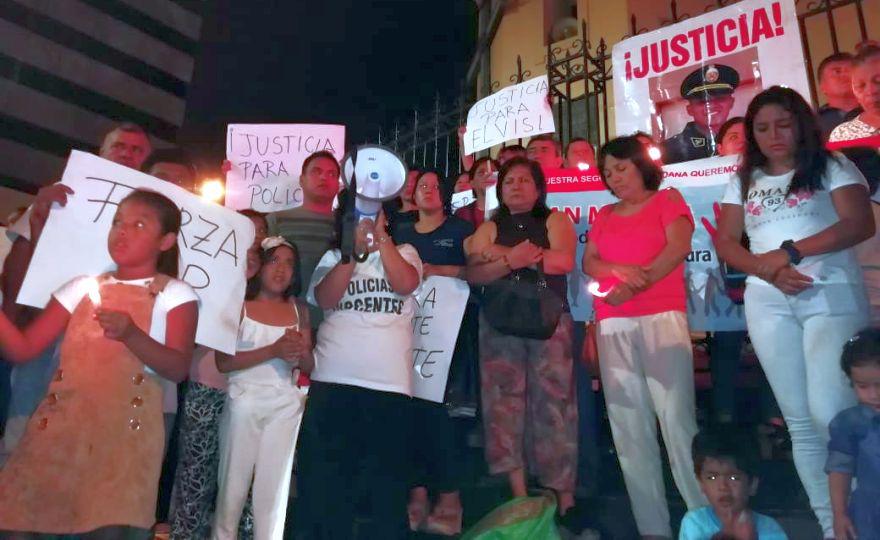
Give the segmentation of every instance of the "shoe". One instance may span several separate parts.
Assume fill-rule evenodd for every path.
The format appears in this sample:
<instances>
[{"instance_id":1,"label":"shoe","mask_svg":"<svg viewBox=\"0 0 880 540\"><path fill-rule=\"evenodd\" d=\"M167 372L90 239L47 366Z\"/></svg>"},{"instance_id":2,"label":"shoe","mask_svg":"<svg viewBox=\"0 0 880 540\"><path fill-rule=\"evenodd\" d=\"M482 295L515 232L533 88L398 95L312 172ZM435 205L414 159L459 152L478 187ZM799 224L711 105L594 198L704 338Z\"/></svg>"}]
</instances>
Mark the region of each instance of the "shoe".
<instances>
[{"instance_id":1,"label":"shoe","mask_svg":"<svg viewBox=\"0 0 880 540\"><path fill-rule=\"evenodd\" d=\"M170 538L171 526L167 523L156 523L152 530L153 537L152 535L153 540L167 540Z\"/></svg>"},{"instance_id":2,"label":"shoe","mask_svg":"<svg viewBox=\"0 0 880 540\"><path fill-rule=\"evenodd\" d=\"M462 525L462 508L445 508L437 505L427 518L424 527L424 531L430 534L449 536L453 536L461 533Z\"/></svg>"}]
</instances>

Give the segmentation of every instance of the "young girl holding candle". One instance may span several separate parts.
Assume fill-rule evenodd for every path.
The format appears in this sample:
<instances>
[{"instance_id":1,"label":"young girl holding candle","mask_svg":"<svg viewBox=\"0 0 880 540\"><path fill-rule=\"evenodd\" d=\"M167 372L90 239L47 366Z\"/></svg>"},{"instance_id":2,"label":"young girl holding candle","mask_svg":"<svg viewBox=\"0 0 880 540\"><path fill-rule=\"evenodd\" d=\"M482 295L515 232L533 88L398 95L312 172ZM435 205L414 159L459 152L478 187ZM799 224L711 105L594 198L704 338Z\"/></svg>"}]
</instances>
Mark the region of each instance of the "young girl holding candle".
<instances>
[{"instance_id":1,"label":"young girl holding candle","mask_svg":"<svg viewBox=\"0 0 880 540\"><path fill-rule=\"evenodd\" d=\"M177 382L185 378L193 347L198 315L197 297L189 285L170 276L177 275L177 235L180 229L180 212L173 202L158 193L136 190L120 202L108 238L108 249L117 269L100 277L77 277L56 291L45 311L22 332L0 313L0 345L6 358L19 363L35 357L64 331L60 363L44 399L29 422L21 442L0 473L0 538L30 538L38 534L76 534L85 539L146 538L153 523L164 442L160 377Z\"/></svg>"}]
</instances>

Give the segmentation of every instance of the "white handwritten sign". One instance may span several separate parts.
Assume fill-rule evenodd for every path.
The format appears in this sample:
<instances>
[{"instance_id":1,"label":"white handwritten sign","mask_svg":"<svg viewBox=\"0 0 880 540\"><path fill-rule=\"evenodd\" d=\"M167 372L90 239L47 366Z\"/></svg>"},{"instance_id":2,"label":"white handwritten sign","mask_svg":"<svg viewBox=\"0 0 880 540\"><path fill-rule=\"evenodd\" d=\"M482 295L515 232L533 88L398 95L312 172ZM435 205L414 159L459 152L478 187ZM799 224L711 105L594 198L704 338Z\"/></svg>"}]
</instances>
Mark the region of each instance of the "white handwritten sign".
<instances>
[{"instance_id":1,"label":"white handwritten sign","mask_svg":"<svg viewBox=\"0 0 880 540\"><path fill-rule=\"evenodd\" d=\"M250 219L231 210L204 200L173 184L84 152L72 151L61 181L75 191L64 207L55 206L50 213L32 259L17 301L35 307L45 307L52 293L72 278L82 275L96 275L116 268L107 249L107 238L118 203L135 189L142 188L159 192L174 201L181 209L182 229L177 241L180 252L180 277L194 288L200 299L199 321L196 338L197 343L228 353L234 353L245 289L246 251L253 244L254 228Z\"/></svg>"},{"instance_id":2,"label":"white handwritten sign","mask_svg":"<svg viewBox=\"0 0 880 540\"><path fill-rule=\"evenodd\" d=\"M231 165L226 181L226 206L236 209L250 208L262 212L274 212L302 205L302 194L299 181L303 162L310 155L318 151L329 151L340 161L344 154L345 127L340 125L297 124L229 124L227 132L226 156Z\"/></svg>"},{"instance_id":3,"label":"white handwritten sign","mask_svg":"<svg viewBox=\"0 0 880 540\"><path fill-rule=\"evenodd\" d=\"M443 402L448 376L457 338L470 290L465 281L449 277L431 276L424 281L416 298L418 305L417 313L413 318L413 364L412 379L414 396L439 403Z\"/></svg>"},{"instance_id":4,"label":"white handwritten sign","mask_svg":"<svg viewBox=\"0 0 880 540\"><path fill-rule=\"evenodd\" d=\"M547 75L543 75L518 84L507 87L475 103L468 112L464 141L466 154L470 154L502 143L506 141L555 131L553 112L547 98L549 88Z\"/></svg>"},{"instance_id":5,"label":"white handwritten sign","mask_svg":"<svg viewBox=\"0 0 880 540\"><path fill-rule=\"evenodd\" d=\"M476 197L472 189L465 191L454 193L451 198L451 209L452 213L476 201Z\"/></svg>"}]
</instances>

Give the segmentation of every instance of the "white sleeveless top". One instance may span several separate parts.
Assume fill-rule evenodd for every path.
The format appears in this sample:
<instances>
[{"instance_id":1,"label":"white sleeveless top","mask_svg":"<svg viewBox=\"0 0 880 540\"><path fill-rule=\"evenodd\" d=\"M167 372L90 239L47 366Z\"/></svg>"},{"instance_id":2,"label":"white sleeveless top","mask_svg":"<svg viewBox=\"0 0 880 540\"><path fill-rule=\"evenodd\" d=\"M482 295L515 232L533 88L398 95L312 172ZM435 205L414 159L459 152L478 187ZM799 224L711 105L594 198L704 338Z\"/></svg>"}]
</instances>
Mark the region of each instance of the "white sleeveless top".
<instances>
[{"instance_id":1,"label":"white sleeveless top","mask_svg":"<svg viewBox=\"0 0 880 540\"><path fill-rule=\"evenodd\" d=\"M250 385L255 385L279 387L289 387L295 385L297 379L289 362L279 358L273 358L261 363L242 370L234 371L229 373L229 383L244 383ZM236 351L247 351L257 349L274 343L281 337L287 329L299 330L299 311L295 302L293 305L298 322L291 326L276 326L259 322L248 317L246 310L240 326Z\"/></svg>"}]
</instances>

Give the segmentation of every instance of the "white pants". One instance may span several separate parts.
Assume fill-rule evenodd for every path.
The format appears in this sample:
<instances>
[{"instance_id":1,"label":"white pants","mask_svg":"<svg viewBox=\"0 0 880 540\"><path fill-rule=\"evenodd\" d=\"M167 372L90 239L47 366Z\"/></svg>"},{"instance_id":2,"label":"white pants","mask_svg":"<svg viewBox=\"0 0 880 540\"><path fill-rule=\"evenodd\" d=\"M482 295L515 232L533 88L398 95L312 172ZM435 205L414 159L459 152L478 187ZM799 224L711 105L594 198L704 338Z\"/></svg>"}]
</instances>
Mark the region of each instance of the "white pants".
<instances>
[{"instance_id":1,"label":"white pants","mask_svg":"<svg viewBox=\"0 0 880 540\"><path fill-rule=\"evenodd\" d=\"M294 386L282 388L238 383L230 384L220 427L218 491L212 538L216 540L236 539L240 517L250 488L253 482L254 534L255 540L281 540L283 536L295 448L305 403L305 392Z\"/></svg>"},{"instance_id":2,"label":"white pants","mask_svg":"<svg viewBox=\"0 0 880 540\"><path fill-rule=\"evenodd\" d=\"M745 294L745 314L752 343L785 419L792 440L794 462L799 476L826 537L834 537L828 483L824 468L827 456L828 424L838 412L855 404L854 393L840 365L842 348L846 341L868 324L868 306L863 285L817 285L795 296L788 296L770 285L748 284Z\"/></svg>"},{"instance_id":3,"label":"white pants","mask_svg":"<svg viewBox=\"0 0 880 540\"><path fill-rule=\"evenodd\" d=\"M613 437L639 534L672 537L664 484L659 444L657 438L657 420L660 425L675 483L690 510L707 504L694 473L691 445L697 430L695 415L695 397L692 348L685 313L671 311L642 317L605 319L598 323L597 339L602 384Z\"/></svg>"}]
</instances>

